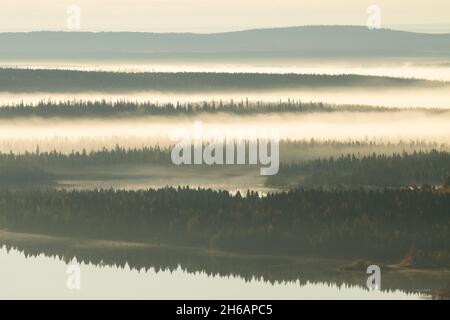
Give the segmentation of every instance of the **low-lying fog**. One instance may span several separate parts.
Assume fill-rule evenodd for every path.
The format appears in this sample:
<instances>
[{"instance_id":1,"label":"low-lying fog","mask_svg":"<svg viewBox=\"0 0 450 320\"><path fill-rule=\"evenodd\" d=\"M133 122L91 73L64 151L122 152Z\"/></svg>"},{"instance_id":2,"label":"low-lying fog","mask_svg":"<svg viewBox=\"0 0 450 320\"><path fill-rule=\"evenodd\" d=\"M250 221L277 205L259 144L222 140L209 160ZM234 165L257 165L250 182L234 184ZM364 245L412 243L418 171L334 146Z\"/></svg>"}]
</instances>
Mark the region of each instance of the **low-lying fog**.
<instances>
[{"instance_id":1,"label":"low-lying fog","mask_svg":"<svg viewBox=\"0 0 450 320\"><path fill-rule=\"evenodd\" d=\"M306 139L327 140L367 140L396 142L401 141L417 140L444 143L450 143L450 111L406 110L408 111L368 112L296 113L248 115L244 116L225 114L205 114L194 116L173 116L169 117L155 116L136 118L121 118L99 119L30 118L4 119L0 120L0 151L12 152L34 151L38 143L41 151L58 150L65 152L86 149L112 148L117 145L132 147L158 144L162 146L177 143L173 136L180 129L186 129L193 135L195 121L202 123L202 133L205 135L214 130L224 135L230 131L242 138L253 138L256 132L267 130L277 131L281 139L289 139L302 140Z\"/></svg>"},{"instance_id":2,"label":"low-lying fog","mask_svg":"<svg viewBox=\"0 0 450 320\"><path fill-rule=\"evenodd\" d=\"M17 105L21 103L28 104L36 104L42 101L50 101L54 102L72 100L97 101L102 100L113 102L120 100L126 100L136 102L145 102L150 101L164 103L189 102L229 100L240 101L248 99L252 101L264 101L271 102L293 100L300 100L306 102L319 102L335 104L344 104L407 108L435 108L446 109L450 108L450 88L433 88L412 87L403 89L387 89L380 90L343 88L335 89L331 88L313 89L303 89L284 91L242 92L229 93L199 92L194 93L144 92L102 93L96 92L74 93L18 93L12 94L0 91L0 106Z\"/></svg>"},{"instance_id":3,"label":"low-lying fog","mask_svg":"<svg viewBox=\"0 0 450 320\"><path fill-rule=\"evenodd\" d=\"M450 81L450 60L446 58L407 58L357 59L353 58L317 59L312 58L267 60L263 59L223 61L209 59L201 61L187 58L182 61L177 60L131 61L122 60L92 61L0 61L0 68L55 69L93 71L137 72L197 72L282 73L323 74L333 75L340 74L351 74L425 79L432 80ZM17 104L22 102L35 104L43 100L103 100L112 101L121 100L142 101L177 102L215 100L234 100L239 101L247 98L251 100L272 101L292 99L296 100L343 104L357 104L407 108L450 108L450 87L433 89L421 87L400 89L396 88L372 89L354 89L350 88L331 88L288 90L283 91L214 93L210 92L183 93L179 92L133 92L101 93L97 92L65 93L47 93L43 92L10 94L6 92L0 92L0 106Z\"/></svg>"},{"instance_id":4,"label":"low-lying fog","mask_svg":"<svg viewBox=\"0 0 450 320\"><path fill-rule=\"evenodd\" d=\"M450 59L419 59L383 58L374 60L360 59L319 59L305 58L300 60L288 59L268 60L262 59L227 61L204 60L200 61L187 59L182 61L175 60L157 61L77 61L0 61L0 67L10 68L57 69L91 71L136 72L218 72L283 73L328 74L350 74L415 78L434 80L450 81Z\"/></svg>"}]
</instances>

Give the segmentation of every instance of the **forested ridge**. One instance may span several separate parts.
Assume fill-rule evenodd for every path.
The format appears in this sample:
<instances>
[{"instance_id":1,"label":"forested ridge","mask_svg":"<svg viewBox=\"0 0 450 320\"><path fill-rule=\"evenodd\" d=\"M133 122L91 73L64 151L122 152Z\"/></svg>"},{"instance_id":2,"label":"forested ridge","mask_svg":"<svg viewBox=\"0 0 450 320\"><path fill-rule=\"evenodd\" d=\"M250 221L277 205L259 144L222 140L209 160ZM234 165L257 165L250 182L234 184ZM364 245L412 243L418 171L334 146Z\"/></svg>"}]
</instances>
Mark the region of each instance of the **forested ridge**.
<instances>
[{"instance_id":1,"label":"forested ridge","mask_svg":"<svg viewBox=\"0 0 450 320\"><path fill-rule=\"evenodd\" d=\"M443 150L439 151L434 149L423 151L416 151L388 154L379 154L374 152L368 155L352 153L338 156L319 158L311 160L296 160L296 152L307 152L307 148L320 148L325 146L311 142L292 142L286 141L281 144L280 159L281 164L278 174L267 178L266 185L271 186L287 187L291 186L314 187L318 186L329 187L402 187L426 184L439 185L444 181L445 177L450 176L450 152ZM58 179L70 174L74 170L82 170L87 167L96 167L102 169L112 168L116 166L127 165L131 171L133 166L150 168L155 165L169 172L175 166L171 160L171 149L158 146L138 148L124 148L118 146L111 150L106 149L94 151L72 152L68 154L57 152L41 152L37 150L31 153L16 154L12 153L0 153L0 185L15 184L38 183L47 184L52 182L56 183ZM368 148L367 144L356 144L350 143L336 143L334 148L363 147ZM200 171L205 169L204 164L191 167ZM421 146L419 144L404 144L405 147ZM435 145L422 144L423 148L431 148ZM382 144L374 147L382 148L387 146ZM312 154L317 149L312 149ZM283 159L295 159L290 161Z\"/></svg>"},{"instance_id":2,"label":"forested ridge","mask_svg":"<svg viewBox=\"0 0 450 320\"><path fill-rule=\"evenodd\" d=\"M432 34L408 32L386 29L370 30L365 26L313 26L306 26L258 29L216 33L188 33L108 32L26 32L0 33L0 56L8 61L65 60L80 61L87 60L106 63L124 60L142 62L154 61L159 62L200 61L222 63L226 61L258 61L262 58L271 61L280 61L311 57L324 59L359 58L363 57L377 59L402 57L406 59L440 57L448 57L450 49L450 36L446 34Z\"/></svg>"},{"instance_id":3,"label":"forested ridge","mask_svg":"<svg viewBox=\"0 0 450 320\"><path fill-rule=\"evenodd\" d=\"M292 169L299 167L308 168L334 166L338 163L346 163L350 161L361 161L366 162L374 160L381 162L389 160L402 161L410 160L425 161L429 158L432 159L447 158L450 151L450 145L444 144L416 141L392 143L388 142L356 141L337 141L331 140L323 141L310 139L312 140L280 140L280 162L285 163L285 168ZM113 148L105 148L94 150L71 151L70 153L64 153L56 150L41 152L38 144L35 150L21 153L7 152L0 152L0 163L20 163L38 165L47 164L54 165L62 163L75 164L99 164L122 163L171 163L170 154L173 146L143 146L139 148L132 148L117 145ZM288 161L294 158L300 159L307 158L314 158L308 161ZM335 152L336 156L321 156L321 155ZM344 152L350 149L354 152Z\"/></svg>"},{"instance_id":4,"label":"forested ridge","mask_svg":"<svg viewBox=\"0 0 450 320\"><path fill-rule=\"evenodd\" d=\"M226 191L222 191L182 188L165 188L156 190L125 191L111 190L79 191L57 190L0 190L0 227L9 230L68 236L135 241L187 244L250 252L285 254L311 254L329 256L400 258L413 248L418 250L449 253L450 247L450 193L444 189L440 191L383 190L307 190L299 189L259 197L257 193L249 191L245 197L240 194L232 195Z\"/></svg>"},{"instance_id":5,"label":"forested ridge","mask_svg":"<svg viewBox=\"0 0 450 320\"><path fill-rule=\"evenodd\" d=\"M30 69L0 68L0 87L3 92L90 92L94 91L105 92L125 90L126 91L178 91L182 92L199 91L225 91L239 92L251 90L268 90L272 89L281 90L296 88L341 88L345 87L358 88L413 88L417 86L433 88L444 88L450 86L447 82L379 76L345 75L302 74L288 73L284 74L264 73L229 73L207 72L184 72L170 73L159 72L143 73L134 72L129 73L90 71Z\"/></svg>"},{"instance_id":6,"label":"forested ridge","mask_svg":"<svg viewBox=\"0 0 450 320\"><path fill-rule=\"evenodd\" d=\"M198 102L183 102L169 103L147 102L138 102L122 100L112 102L104 100L94 101L72 100L55 102L42 100L36 104L32 104L20 103L12 105L5 105L0 108L0 118L8 118L29 116L46 117L61 117L65 118L84 117L129 116L161 115L165 116L176 115L192 115L202 113L258 114L273 113L329 112L349 111L362 112L400 111L402 109L384 107L357 105L340 105L301 101L302 100L288 99L284 101L269 102L265 101L253 101L246 99L236 101L232 100L217 100ZM427 109L426 112L445 112L445 111L437 109Z\"/></svg>"},{"instance_id":7,"label":"forested ridge","mask_svg":"<svg viewBox=\"0 0 450 320\"><path fill-rule=\"evenodd\" d=\"M385 186L389 187L414 185L426 183L441 184L446 176L450 176L450 153L433 150L429 152L393 153L393 155L375 154L360 157L350 154L322 159L311 160L299 163L281 163L279 174L269 177L269 184L277 184L296 183L303 186L349 186L353 185L366 186Z\"/></svg>"}]
</instances>

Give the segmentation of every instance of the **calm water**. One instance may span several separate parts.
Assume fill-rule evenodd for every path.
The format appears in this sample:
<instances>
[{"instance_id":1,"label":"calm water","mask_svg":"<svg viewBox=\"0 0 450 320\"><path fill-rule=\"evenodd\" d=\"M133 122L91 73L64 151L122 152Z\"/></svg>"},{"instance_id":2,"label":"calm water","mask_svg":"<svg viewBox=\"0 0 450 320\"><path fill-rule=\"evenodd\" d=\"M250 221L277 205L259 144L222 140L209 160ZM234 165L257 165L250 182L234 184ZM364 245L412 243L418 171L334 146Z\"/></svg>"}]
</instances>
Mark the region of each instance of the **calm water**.
<instances>
[{"instance_id":1,"label":"calm water","mask_svg":"<svg viewBox=\"0 0 450 320\"><path fill-rule=\"evenodd\" d=\"M185 271L180 267L174 271L132 270L128 267L122 268L106 266L97 266L90 264L80 264L81 285L80 290L68 290L67 285L67 264L57 258L52 258L41 255L34 257L27 257L22 253L12 249L9 253L3 247L0 251L0 299L22 298L27 299L39 298L46 299L56 298L61 299L91 299L95 298L116 299L315 299L419 299L424 297L418 294L409 294L399 291L369 291L359 286L340 286L322 283L314 283L300 284L300 282L280 282L272 284L261 280L255 279L248 281L236 276L210 276L203 272L189 273Z\"/></svg>"},{"instance_id":2,"label":"calm water","mask_svg":"<svg viewBox=\"0 0 450 320\"><path fill-rule=\"evenodd\" d=\"M226 190L231 194L235 194L239 191L242 196L249 190L256 192L261 196L265 196L269 193L281 192L282 188L269 187L265 185L265 179L255 175L256 176L239 179L232 179L225 177L218 179L214 179L203 177L182 178L170 177L157 179L151 178L114 180L116 179L94 180L68 180L58 181L58 188L62 188L72 190L82 190L105 189L112 188L118 190L136 190L161 189L169 186L176 187L180 186L183 187L188 186L193 189L202 188L200 189Z\"/></svg>"}]
</instances>

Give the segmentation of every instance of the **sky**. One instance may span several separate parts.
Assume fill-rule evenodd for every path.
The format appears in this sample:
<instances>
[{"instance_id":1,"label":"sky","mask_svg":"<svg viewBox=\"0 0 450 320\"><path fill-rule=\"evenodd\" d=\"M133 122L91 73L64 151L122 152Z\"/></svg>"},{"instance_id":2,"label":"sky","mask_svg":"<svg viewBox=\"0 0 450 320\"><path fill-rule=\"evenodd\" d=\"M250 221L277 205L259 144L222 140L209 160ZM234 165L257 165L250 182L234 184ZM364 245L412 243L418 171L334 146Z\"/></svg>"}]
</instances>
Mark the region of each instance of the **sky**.
<instances>
[{"instance_id":1,"label":"sky","mask_svg":"<svg viewBox=\"0 0 450 320\"><path fill-rule=\"evenodd\" d=\"M67 9L74 5L80 7L79 26L81 31L130 31L153 32L197 32L206 33L258 28L311 25L366 25L368 18L367 8L372 5L380 6L381 27L414 31L431 32L450 32L450 0L444 0L319 0L117 0L0 0L0 32L55 30L68 30L68 18L73 18L74 11Z\"/></svg>"}]
</instances>

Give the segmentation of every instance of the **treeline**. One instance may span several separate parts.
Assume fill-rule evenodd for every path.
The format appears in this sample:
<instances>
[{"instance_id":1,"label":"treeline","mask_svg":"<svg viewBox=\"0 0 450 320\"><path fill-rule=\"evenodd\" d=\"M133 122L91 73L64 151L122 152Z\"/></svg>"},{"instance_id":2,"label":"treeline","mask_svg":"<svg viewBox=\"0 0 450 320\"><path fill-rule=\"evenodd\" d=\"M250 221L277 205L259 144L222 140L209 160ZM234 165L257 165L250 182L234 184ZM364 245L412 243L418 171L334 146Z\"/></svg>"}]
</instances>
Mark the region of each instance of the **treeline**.
<instances>
[{"instance_id":1,"label":"treeline","mask_svg":"<svg viewBox=\"0 0 450 320\"><path fill-rule=\"evenodd\" d=\"M450 146L444 144L416 141L394 143L390 142L356 141L338 141L333 140L321 141L312 139L310 140L281 140L279 144L280 148L280 162L286 164L282 167L288 170L305 169L325 166L325 163L331 164L338 161L349 161L349 157L356 160L362 158L366 160L377 156L374 154L380 154L378 161L388 161L393 156L398 162L407 157L412 158L420 158L422 162L429 157L434 160L437 156L448 157ZM139 164L172 164L170 154L173 146L143 146L139 148L129 148L117 145L112 149L104 148L97 150L89 150L73 151L65 153L54 150L41 152L38 144L33 152L16 153L12 152L0 152L0 164L13 164L18 163L32 165L59 165L63 164L78 165ZM329 154L337 154L337 157L324 158ZM318 160L304 161L300 160L311 158ZM350 152L352 155L340 156Z\"/></svg>"},{"instance_id":2,"label":"treeline","mask_svg":"<svg viewBox=\"0 0 450 320\"><path fill-rule=\"evenodd\" d=\"M6 163L0 163L0 186L6 186L16 185L20 186L27 185L51 185L55 183L56 176L46 170L41 166L28 163L18 163L8 162Z\"/></svg>"},{"instance_id":3,"label":"treeline","mask_svg":"<svg viewBox=\"0 0 450 320\"><path fill-rule=\"evenodd\" d=\"M384 259L399 259L412 249L428 252L450 252L450 193L444 191L376 190L335 190L331 191L298 189L261 197L250 190L244 198L239 192L234 196L224 191L165 188L157 190L131 191L98 190L92 191L42 190L0 190L0 228L16 231L98 239L108 239L193 245L239 251L259 253L373 258Z\"/></svg>"},{"instance_id":4,"label":"treeline","mask_svg":"<svg viewBox=\"0 0 450 320\"><path fill-rule=\"evenodd\" d=\"M100 150L95 150L88 151L84 149L81 152L77 151L73 151L67 154L54 150L50 152L39 152L39 145L34 152L27 152L19 154L13 153L0 153L0 165L24 165L48 167L55 166L92 165L103 165L126 164L171 164L171 147L161 147L158 145L139 148L128 148L117 146L113 149L104 148Z\"/></svg>"},{"instance_id":5,"label":"treeline","mask_svg":"<svg viewBox=\"0 0 450 320\"><path fill-rule=\"evenodd\" d=\"M441 184L446 176L450 176L450 152L433 150L429 152L415 151L411 153L396 153L392 155L375 154L359 157L350 154L326 159L319 159L298 163L284 164L280 166L279 174L269 177L268 184L275 185L325 186L329 187L348 186L376 186L391 187L420 185L425 183L434 184Z\"/></svg>"},{"instance_id":6,"label":"treeline","mask_svg":"<svg viewBox=\"0 0 450 320\"><path fill-rule=\"evenodd\" d=\"M267 186L274 186L284 188L301 186L310 188L319 186L331 188L340 187L387 187L418 186L423 184L440 185L446 176L450 176L450 152L437 150L404 152L391 154L377 154L363 155L354 153L327 158L320 158L312 160L301 160L308 145L310 148L315 142L291 142L287 141L281 145L280 157L281 163L278 175L268 176L266 182ZM117 146L113 150L106 149L91 151L73 152L66 154L54 151L50 152L41 152L37 150L32 153L17 154L11 153L0 153L0 185L32 183L40 183L46 185L52 182L72 176L74 172L82 172L87 168L93 168L106 169L111 166L110 173L105 173L103 177L108 180L109 175L114 175L114 167L127 165L127 169L120 169L125 178L127 172L133 174L133 166L150 168L155 165L168 172L175 166L171 160L171 149L158 146L139 148L124 148ZM190 166L190 170L204 170L212 167L204 165ZM336 147L352 146L352 143L336 143ZM320 149L312 149L313 156ZM243 172L250 169L242 165ZM289 163L288 159L295 159ZM360 146L364 144L355 144Z\"/></svg>"},{"instance_id":7,"label":"treeline","mask_svg":"<svg viewBox=\"0 0 450 320\"><path fill-rule=\"evenodd\" d=\"M435 87L447 87L449 83L434 81L374 76L352 75L335 75L301 74L225 73L188 72L172 73L155 72L151 73L130 73L62 70L27 69L2 68L0 72L0 85L1 91L12 92L82 92L97 91L102 92L121 91L175 91L182 92L209 91L232 92L305 88L335 87L370 88L402 87L407 88L416 86Z\"/></svg>"},{"instance_id":8,"label":"treeline","mask_svg":"<svg viewBox=\"0 0 450 320\"><path fill-rule=\"evenodd\" d=\"M7 118L28 116L49 117L96 117L119 116L130 116L161 115L165 116L176 115L190 115L202 113L258 114L273 113L329 112L350 111L366 112L397 111L400 109L383 107L375 107L360 105L341 105L307 102L303 102L300 100L292 100L272 102L256 101L252 101L245 99L240 101L228 100L209 101L197 102L184 102L168 103L121 101L109 102L105 100L93 101L72 100L55 102L49 101L41 101L36 104L27 104L21 103L9 106L4 106L0 108L0 118ZM443 112L438 110L428 110L428 112Z\"/></svg>"}]
</instances>

